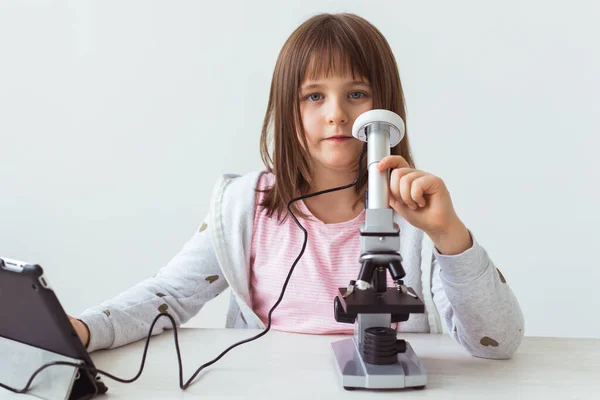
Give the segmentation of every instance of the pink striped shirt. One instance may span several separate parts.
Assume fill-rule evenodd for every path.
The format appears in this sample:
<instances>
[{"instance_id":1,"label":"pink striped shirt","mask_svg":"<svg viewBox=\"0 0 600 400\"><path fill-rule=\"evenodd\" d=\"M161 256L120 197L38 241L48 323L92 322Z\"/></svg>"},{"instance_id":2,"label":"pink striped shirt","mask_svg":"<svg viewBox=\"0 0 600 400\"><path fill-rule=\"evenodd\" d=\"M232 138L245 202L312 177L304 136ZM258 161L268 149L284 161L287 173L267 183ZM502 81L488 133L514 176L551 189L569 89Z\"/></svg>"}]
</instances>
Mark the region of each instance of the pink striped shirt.
<instances>
[{"instance_id":1,"label":"pink striped shirt","mask_svg":"<svg viewBox=\"0 0 600 400\"><path fill-rule=\"evenodd\" d=\"M359 259L360 247L359 229L365 218L364 209L356 218L340 223L326 224L313 216L303 202L299 201L297 205L305 214L311 216L310 220L297 218L307 231L308 237L305 252L295 268L282 301L272 314L272 329L300 333L323 334L353 333L353 325L335 322L333 303L339 287L346 287L350 280L356 280L360 269ZM276 216L267 217L265 208L258 206L264 195L260 192L257 196L252 238L250 290L253 310L266 325L268 318L268 313L277 300L290 268L301 250L304 234L290 216L283 224L279 225ZM274 174L264 173L259 180L258 187L263 189L274 184ZM388 284L392 284L391 278L388 274Z\"/></svg>"}]
</instances>

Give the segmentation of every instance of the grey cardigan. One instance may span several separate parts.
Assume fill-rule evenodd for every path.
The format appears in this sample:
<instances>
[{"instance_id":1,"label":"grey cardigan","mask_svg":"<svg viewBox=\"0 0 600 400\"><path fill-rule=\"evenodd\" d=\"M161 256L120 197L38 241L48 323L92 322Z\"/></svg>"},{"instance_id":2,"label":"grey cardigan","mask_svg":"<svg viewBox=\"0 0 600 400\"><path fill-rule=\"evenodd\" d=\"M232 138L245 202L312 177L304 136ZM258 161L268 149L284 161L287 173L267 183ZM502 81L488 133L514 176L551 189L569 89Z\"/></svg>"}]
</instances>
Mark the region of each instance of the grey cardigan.
<instances>
[{"instance_id":1,"label":"grey cardigan","mask_svg":"<svg viewBox=\"0 0 600 400\"><path fill-rule=\"evenodd\" d=\"M209 213L191 238L174 258L154 275L106 302L86 310L80 317L90 328L89 352L104 348L114 348L146 337L152 321L160 311L168 311L179 324L183 324L198 313L204 304L221 293L229 286L232 294L226 324L230 328L265 328L264 324L253 311L250 300L249 279L251 239L255 207L254 192L261 170L243 175L226 175L219 179L214 188ZM429 237L396 214L395 218L401 231L400 250L407 275L404 280L408 287L412 287L424 302L426 310L425 314L411 314L409 320L399 324L398 330L402 332L448 333L473 356L488 358L509 358L517 350L524 334L524 319L518 302L499 270L494 265L484 248L480 246L473 235L473 247L458 255L449 256L439 254ZM156 324L152 334L157 334L170 327L170 322L163 317Z\"/></svg>"}]
</instances>

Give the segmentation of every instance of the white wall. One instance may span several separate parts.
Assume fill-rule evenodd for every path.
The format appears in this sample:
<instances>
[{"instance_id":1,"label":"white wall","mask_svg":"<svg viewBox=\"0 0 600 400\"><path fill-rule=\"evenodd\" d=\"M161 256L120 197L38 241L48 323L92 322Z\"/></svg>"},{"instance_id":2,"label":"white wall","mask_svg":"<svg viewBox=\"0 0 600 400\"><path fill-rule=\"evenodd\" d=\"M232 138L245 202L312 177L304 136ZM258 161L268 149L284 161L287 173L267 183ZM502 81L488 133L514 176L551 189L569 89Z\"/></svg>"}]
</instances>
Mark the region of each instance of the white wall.
<instances>
[{"instance_id":1,"label":"white wall","mask_svg":"<svg viewBox=\"0 0 600 400\"><path fill-rule=\"evenodd\" d=\"M600 276L597 256L600 240L600 162L596 155L600 146L600 125L597 119L600 61L598 46L600 12L593 1L416 2L412 1L354 1L236 2L64 1L1 1L0 7L0 256L42 263L66 310L75 315L153 274L175 254L195 230L207 210L210 192L217 177L224 172L244 173L262 167L257 146L274 63L284 41L297 25L316 12L351 11L368 18L386 35L397 57L408 103L408 124L418 167L443 177L449 187L458 213L489 252L519 298L526 317L526 335L585 337L600 337L598 287ZM227 296L218 297L190 322L196 326L223 326Z\"/></svg>"}]
</instances>

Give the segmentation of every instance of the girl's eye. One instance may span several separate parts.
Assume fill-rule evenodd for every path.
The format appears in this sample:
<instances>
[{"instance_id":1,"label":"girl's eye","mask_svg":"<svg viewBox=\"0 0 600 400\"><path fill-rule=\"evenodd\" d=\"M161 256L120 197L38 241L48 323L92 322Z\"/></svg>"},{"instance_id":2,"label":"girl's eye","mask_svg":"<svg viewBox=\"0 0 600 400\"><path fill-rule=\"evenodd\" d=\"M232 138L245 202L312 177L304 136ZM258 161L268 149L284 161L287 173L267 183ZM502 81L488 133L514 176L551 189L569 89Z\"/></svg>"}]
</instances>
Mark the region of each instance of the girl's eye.
<instances>
[{"instance_id":1,"label":"girl's eye","mask_svg":"<svg viewBox=\"0 0 600 400\"><path fill-rule=\"evenodd\" d=\"M360 99L365 96L365 93L361 92L351 92L350 95L351 98L354 99Z\"/></svg>"},{"instance_id":2,"label":"girl's eye","mask_svg":"<svg viewBox=\"0 0 600 400\"><path fill-rule=\"evenodd\" d=\"M309 95L305 98L310 101L316 101L321 100L322 96L320 95L322 94L314 93Z\"/></svg>"}]
</instances>

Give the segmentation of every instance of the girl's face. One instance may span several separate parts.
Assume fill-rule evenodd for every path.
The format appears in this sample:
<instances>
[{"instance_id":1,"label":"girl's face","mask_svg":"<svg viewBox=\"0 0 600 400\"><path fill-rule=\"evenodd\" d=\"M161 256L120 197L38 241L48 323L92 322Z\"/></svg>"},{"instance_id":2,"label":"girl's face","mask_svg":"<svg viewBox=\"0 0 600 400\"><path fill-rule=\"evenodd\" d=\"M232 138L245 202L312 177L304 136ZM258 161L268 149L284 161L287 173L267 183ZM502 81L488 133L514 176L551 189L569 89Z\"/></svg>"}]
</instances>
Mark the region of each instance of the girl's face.
<instances>
[{"instance_id":1,"label":"girl's face","mask_svg":"<svg viewBox=\"0 0 600 400\"><path fill-rule=\"evenodd\" d=\"M356 167L364 143L352 136L352 126L356 118L361 114L372 109L372 90L367 80L354 80L351 75L343 77L330 77L317 80L305 80L299 88L301 117L309 149L315 168L350 171L351 167Z\"/></svg>"}]
</instances>

